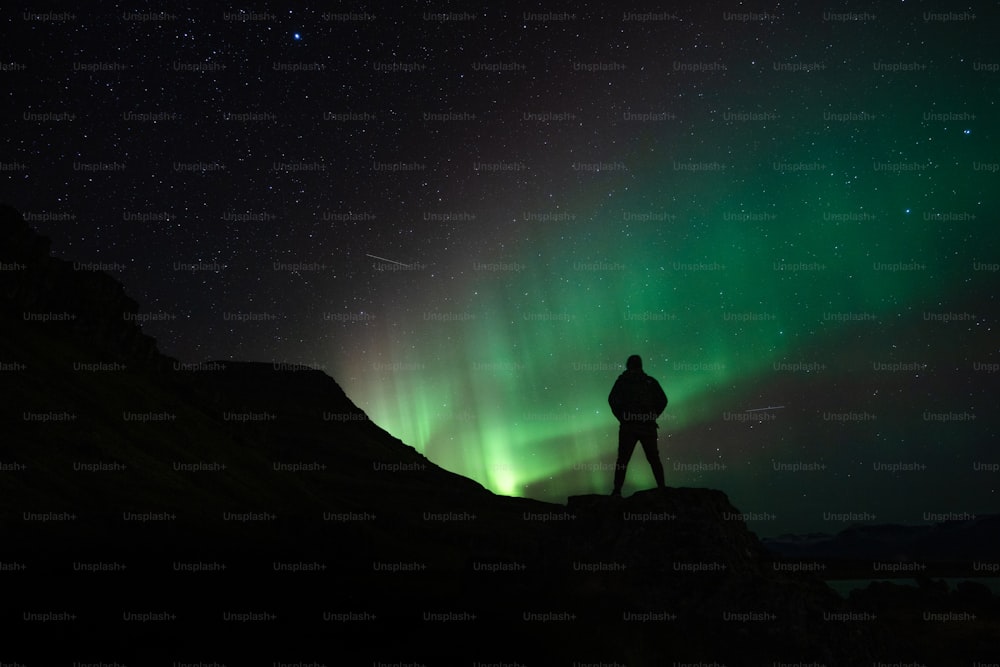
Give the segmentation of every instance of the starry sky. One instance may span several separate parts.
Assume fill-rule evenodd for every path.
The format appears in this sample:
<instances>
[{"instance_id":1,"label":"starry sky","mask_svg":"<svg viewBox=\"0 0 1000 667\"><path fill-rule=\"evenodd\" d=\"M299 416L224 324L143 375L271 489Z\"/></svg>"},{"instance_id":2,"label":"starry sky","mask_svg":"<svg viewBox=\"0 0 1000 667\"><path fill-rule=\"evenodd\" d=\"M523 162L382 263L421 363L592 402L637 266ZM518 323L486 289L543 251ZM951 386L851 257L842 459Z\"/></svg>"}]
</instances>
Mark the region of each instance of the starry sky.
<instances>
[{"instance_id":1,"label":"starry sky","mask_svg":"<svg viewBox=\"0 0 1000 667\"><path fill-rule=\"evenodd\" d=\"M34 7L5 12L0 67L4 102L0 195L53 241L53 254L114 275L148 315L144 328L166 353L185 362L233 359L307 365L327 371L374 421L442 466L500 493L564 502L566 495L610 492L618 429L605 399L628 354L640 354L671 400L658 431L668 485L722 488L759 534L841 530L854 521L924 523L940 516L999 512L997 441L999 190L997 9L899 2L851 10L781 2L770 5L681 3L668 10L602 6L455 9L427 2L392 10L350 4L326 11L275 5L73 12ZM642 453L632 458L625 493L653 484Z\"/></svg>"}]
</instances>

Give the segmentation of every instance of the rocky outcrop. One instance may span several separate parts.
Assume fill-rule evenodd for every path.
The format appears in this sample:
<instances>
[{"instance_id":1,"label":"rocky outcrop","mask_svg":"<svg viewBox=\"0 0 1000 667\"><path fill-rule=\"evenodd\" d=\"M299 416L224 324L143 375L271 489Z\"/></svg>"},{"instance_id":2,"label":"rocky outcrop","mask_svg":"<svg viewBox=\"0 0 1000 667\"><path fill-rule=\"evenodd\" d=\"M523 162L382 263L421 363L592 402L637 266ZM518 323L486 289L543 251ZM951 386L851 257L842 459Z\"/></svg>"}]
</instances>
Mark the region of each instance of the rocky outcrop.
<instances>
[{"instance_id":1,"label":"rocky outcrop","mask_svg":"<svg viewBox=\"0 0 1000 667\"><path fill-rule=\"evenodd\" d=\"M48 624L19 625L14 633L38 659L40 650L83 641L102 647L128 636L140 646L175 645L174 658L187 661L206 642L235 648L212 655L221 662L315 660L317 664L595 664L858 665L905 656L898 626L836 621L874 598L842 599L813 574L789 574L772 566L771 557L723 491L683 487L639 492L623 499L593 495L571 496L565 505L495 495L474 481L444 470L370 421L332 378L318 371L272 364L221 362L175 367L127 315L138 308L113 278L48 257L48 246L10 208L0 209L0 262L16 265L0 274L0 361L19 363L18 370L0 373L0 414L6 429L0 476L1 561L8 608L77 614L59 642ZM128 361L127 372L73 372L68 361L92 358ZM123 611L176 614L169 623L120 624ZM77 318L47 325L24 320L23 312L70 312ZM972 628L963 646L981 647L989 626ZM960 601L985 598L982 590L968 587ZM248 616L246 623L226 620L233 613ZM922 636L933 641L935 629L927 625ZM48 416L44 422L23 418L27 414Z\"/></svg>"}]
</instances>

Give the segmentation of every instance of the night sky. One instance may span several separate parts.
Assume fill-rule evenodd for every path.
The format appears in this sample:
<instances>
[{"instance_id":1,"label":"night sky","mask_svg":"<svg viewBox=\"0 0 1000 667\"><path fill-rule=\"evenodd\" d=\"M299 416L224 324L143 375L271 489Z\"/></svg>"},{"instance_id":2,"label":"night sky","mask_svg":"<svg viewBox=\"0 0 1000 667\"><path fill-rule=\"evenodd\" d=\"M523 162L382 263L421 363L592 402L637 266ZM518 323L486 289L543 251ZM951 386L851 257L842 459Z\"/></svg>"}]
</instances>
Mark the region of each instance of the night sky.
<instances>
[{"instance_id":1,"label":"night sky","mask_svg":"<svg viewBox=\"0 0 1000 667\"><path fill-rule=\"evenodd\" d=\"M137 301L161 350L186 364L231 359L306 365L327 371L376 423L443 466L500 493L564 502L567 495L610 492L617 434L606 396L629 354L640 354L671 400L658 432L668 485L721 488L759 534L841 530L854 522L913 524L999 511L997 296L1000 280L997 7L895 2L855 8L697 3L649 13L640 7L451 8L422 2L407 11L345 5L325 13L281 6L79 12L33 8L4 11L0 57L3 105L0 195L52 241L53 253L87 270L108 270ZM654 483L639 452L630 465L625 494Z\"/></svg>"}]
</instances>

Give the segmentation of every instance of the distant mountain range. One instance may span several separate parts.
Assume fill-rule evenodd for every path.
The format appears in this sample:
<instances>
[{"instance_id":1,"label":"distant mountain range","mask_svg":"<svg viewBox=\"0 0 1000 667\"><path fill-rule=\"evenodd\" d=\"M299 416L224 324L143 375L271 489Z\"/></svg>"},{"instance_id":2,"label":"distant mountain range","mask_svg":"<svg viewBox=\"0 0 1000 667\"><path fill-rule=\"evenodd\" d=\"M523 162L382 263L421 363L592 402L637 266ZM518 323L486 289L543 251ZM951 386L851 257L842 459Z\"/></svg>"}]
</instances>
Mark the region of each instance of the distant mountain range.
<instances>
[{"instance_id":1,"label":"distant mountain range","mask_svg":"<svg viewBox=\"0 0 1000 667\"><path fill-rule=\"evenodd\" d=\"M994 561L1000 558L1000 515L985 515L963 520L952 520L926 525L904 525L888 524L878 525L856 524L834 535L825 534L787 535L764 539L762 543L767 550L786 558L831 559L869 559L938 562L953 562Z\"/></svg>"},{"instance_id":2,"label":"distant mountain range","mask_svg":"<svg viewBox=\"0 0 1000 667\"><path fill-rule=\"evenodd\" d=\"M779 538L762 545L721 490L688 488L643 491L623 499L595 495L570 497L565 505L495 495L475 482L445 470L375 425L324 372L273 362L183 362L164 356L139 325L139 306L109 274L49 256L49 242L31 230L14 208L2 206L0 214L0 579L1 662L7 663L235 664L769 665L777 663L851 665L918 660L923 664L965 664L990 657L1000 630L998 602L989 596L899 598L883 593L857 601L840 598L815 574L774 568L774 553L810 559L824 541ZM938 540L979 547L997 542L995 516L969 527L942 528L896 541L930 553ZM840 553L867 554L890 533L858 528L832 539ZM951 626L926 622L923 613L957 605L979 615L956 635ZM880 610L878 622L856 621L873 609Z\"/></svg>"}]
</instances>

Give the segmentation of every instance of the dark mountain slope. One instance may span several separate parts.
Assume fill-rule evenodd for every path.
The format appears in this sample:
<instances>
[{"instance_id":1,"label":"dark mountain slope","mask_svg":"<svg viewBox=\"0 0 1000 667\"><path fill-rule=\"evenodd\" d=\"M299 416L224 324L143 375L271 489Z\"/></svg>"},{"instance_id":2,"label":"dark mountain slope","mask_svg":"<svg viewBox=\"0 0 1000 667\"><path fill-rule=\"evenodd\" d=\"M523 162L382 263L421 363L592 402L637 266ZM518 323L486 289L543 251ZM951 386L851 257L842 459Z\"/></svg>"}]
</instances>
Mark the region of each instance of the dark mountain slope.
<instances>
[{"instance_id":1,"label":"dark mountain slope","mask_svg":"<svg viewBox=\"0 0 1000 667\"><path fill-rule=\"evenodd\" d=\"M916 644L901 640L891 627L830 619L852 608L814 576L778 573L763 547L722 491L688 488L641 492L624 499L577 495L563 505L495 495L472 481L444 470L367 419L331 377L320 372L258 362L187 364L165 357L135 323L138 307L111 277L53 258L12 208L0 210L0 406L0 487L2 624L13 630L0 658L30 664L100 661L142 664L183 662L345 664L671 664L771 665L775 662L864 665L879 657L927 659L935 634Z\"/></svg>"}]
</instances>

